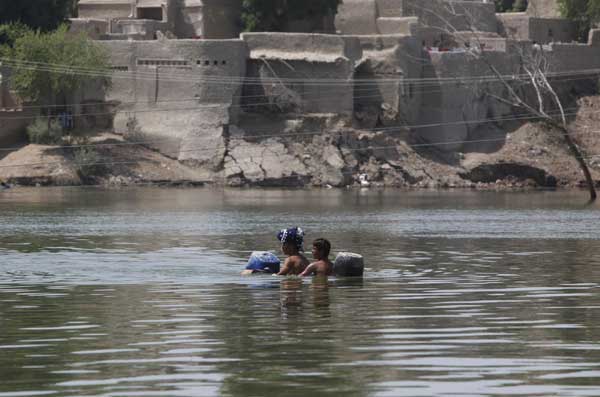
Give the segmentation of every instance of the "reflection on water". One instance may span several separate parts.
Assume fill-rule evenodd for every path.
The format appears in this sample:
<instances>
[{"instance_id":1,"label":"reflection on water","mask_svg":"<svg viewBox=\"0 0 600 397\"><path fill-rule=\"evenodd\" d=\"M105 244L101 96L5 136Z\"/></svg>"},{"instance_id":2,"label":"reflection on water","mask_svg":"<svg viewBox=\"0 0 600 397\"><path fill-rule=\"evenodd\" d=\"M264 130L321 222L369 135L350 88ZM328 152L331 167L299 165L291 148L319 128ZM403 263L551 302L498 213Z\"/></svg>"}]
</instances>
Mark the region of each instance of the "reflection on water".
<instances>
[{"instance_id":1,"label":"reflection on water","mask_svg":"<svg viewBox=\"0 0 600 397\"><path fill-rule=\"evenodd\" d=\"M192 396L205 395L258 396L304 395L395 396L600 396L600 294L600 213L597 207L583 207L585 196L567 194L429 193L310 191L228 191L140 189L109 192L77 189L19 189L0 195L0 396ZM278 249L273 232L292 223L306 227L309 239L325 236L332 240L334 251L349 250L364 253L369 270L364 280L239 277L239 271L252 249Z\"/></svg>"}]
</instances>

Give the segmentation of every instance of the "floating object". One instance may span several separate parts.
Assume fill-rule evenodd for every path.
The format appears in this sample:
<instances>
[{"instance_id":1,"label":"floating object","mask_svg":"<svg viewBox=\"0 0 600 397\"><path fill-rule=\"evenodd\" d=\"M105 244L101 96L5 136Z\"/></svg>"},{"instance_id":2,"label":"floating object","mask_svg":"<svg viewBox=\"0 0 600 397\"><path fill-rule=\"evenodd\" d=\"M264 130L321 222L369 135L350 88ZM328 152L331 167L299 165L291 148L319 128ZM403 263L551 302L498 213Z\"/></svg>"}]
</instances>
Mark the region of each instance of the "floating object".
<instances>
[{"instance_id":1,"label":"floating object","mask_svg":"<svg viewBox=\"0 0 600 397\"><path fill-rule=\"evenodd\" d=\"M246 270L250 270L254 272L261 273L269 273L274 274L279 273L280 269L280 262L279 258L272 253L268 252L257 251L252 253L247 263Z\"/></svg>"},{"instance_id":2,"label":"floating object","mask_svg":"<svg viewBox=\"0 0 600 397\"><path fill-rule=\"evenodd\" d=\"M364 261L363 256L358 254L345 252L340 252L337 256L334 262L334 274L339 277L362 277L364 273Z\"/></svg>"},{"instance_id":3,"label":"floating object","mask_svg":"<svg viewBox=\"0 0 600 397\"><path fill-rule=\"evenodd\" d=\"M368 180L368 174L360 174L359 176L359 180L361 187L370 187L371 183Z\"/></svg>"},{"instance_id":4,"label":"floating object","mask_svg":"<svg viewBox=\"0 0 600 397\"><path fill-rule=\"evenodd\" d=\"M6 190L11 188L12 187L4 182L0 182L0 190Z\"/></svg>"}]
</instances>

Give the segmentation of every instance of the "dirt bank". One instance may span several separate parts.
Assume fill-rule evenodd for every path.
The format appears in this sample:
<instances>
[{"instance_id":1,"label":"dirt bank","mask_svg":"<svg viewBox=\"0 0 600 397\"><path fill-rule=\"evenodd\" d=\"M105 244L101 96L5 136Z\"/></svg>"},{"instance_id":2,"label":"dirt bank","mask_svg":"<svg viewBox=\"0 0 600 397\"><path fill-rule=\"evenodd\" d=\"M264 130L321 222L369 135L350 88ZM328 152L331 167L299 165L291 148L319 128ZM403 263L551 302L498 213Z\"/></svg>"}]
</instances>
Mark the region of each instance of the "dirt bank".
<instances>
[{"instance_id":1,"label":"dirt bank","mask_svg":"<svg viewBox=\"0 0 600 397\"><path fill-rule=\"evenodd\" d=\"M583 176L575 160L566 148L562 137L542 124L530 123L504 130L488 131L484 135L468 137L474 144L464 146L462 152L446 153L435 147L411 138L411 131L372 132L346 128L332 128L322 134L295 140L278 137L261 140L251 136L230 138L221 164L217 169L182 163L141 145L125 141L121 136L108 133L95 136L89 144L95 153L90 162L78 156L79 147L26 145L10 152L0 159L0 179L13 184L26 185L66 185L99 184L112 186L151 183L170 185L201 185L205 183L234 186L357 186L360 174L366 174L372 186L385 186L405 188L460 188L503 189L545 187L575 188L583 186ZM575 137L586 156L595 180L600 181L600 133L595 126L600 125L600 97L586 97L579 100L579 112L572 122Z\"/></svg>"},{"instance_id":2,"label":"dirt bank","mask_svg":"<svg viewBox=\"0 0 600 397\"><path fill-rule=\"evenodd\" d=\"M50 146L30 144L20 147L4 156L0 161L0 179L12 184L23 185L79 185L90 184L125 185L148 183L175 185L185 184L192 185L200 185L211 179L211 175L200 169L189 167L177 161L164 156L143 146L127 142L117 135L107 133L96 136L92 139L89 147L93 147L96 154L95 158L83 163L76 158L76 152L82 147L66 146Z\"/></svg>"}]
</instances>

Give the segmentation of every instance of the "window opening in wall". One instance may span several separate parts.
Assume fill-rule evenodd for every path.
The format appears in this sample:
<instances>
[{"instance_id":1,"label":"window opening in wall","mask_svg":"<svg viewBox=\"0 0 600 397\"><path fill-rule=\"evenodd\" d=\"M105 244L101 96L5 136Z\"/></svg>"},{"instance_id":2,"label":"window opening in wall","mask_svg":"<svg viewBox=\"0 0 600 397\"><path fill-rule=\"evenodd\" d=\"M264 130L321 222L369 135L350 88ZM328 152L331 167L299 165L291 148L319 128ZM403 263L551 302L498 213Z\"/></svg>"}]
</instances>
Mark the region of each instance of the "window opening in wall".
<instances>
[{"instance_id":1,"label":"window opening in wall","mask_svg":"<svg viewBox=\"0 0 600 397\"><path fill-rule=\"evenodd\" d=\"M162 21L163 17L162 8L158 7L151 7L147 8L138 8L137 11L137 15L138 19L146 19Z\"/></svg>"},{"instance_id":2,"label":"window opening in wall","mask_svg":"<svg viewBox=\"0 0 600 397\"><path fill-rule=\"evenodd\" d=\"M129 67L127 66L111 66L111 69L115 71L128 71L129 69Z\"/></svg>"},{"instance_id":3,"label":"window opening in wall","mask_svg":"<svg viewBox=\"0 0 600 397\"><path fill-rule=\"evenodd\" d=\"M184 60L177 60L145 59L137 59L137 65L142 66L163 66L180 67L184 67L188 66L188 61Z\"/></svg>"},{"instance_id":4,"label":"window opening in wall","mask_svg":"<svg viewBox=\"0 0 600 397\"><path fill-rule=\"evenodd\" d=\"M199 59L195 61L197 65L202 66L200 65L210 66L212 61L212 64L212 65L217 66L221 64L222 65L226 65L228 61L224 60L221 61L217 60L211 61L209 60L201 60Z\"/></svg>"}]
</instances>

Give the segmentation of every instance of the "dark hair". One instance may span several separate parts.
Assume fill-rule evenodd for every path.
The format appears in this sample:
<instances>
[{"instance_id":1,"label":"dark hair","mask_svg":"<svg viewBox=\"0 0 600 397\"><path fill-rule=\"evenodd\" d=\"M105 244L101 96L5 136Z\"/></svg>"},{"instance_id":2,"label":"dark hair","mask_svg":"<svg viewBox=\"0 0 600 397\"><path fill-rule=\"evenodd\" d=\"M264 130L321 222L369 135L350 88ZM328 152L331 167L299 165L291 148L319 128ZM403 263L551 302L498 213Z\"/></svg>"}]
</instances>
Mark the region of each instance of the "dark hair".
<instances>
[{"instance_id":1,"label":"dark hair","mask_svg":"<svg viewBox=\"0 0 600 397\"><path fill-rule=\"evenodd\" d=\"M326 239L320 238L313 241L313 246L326 257L328 257L330 253L331 247L331 243Z\"/></svg>"}]
</instances>

